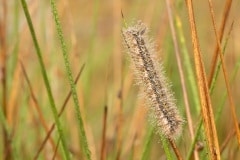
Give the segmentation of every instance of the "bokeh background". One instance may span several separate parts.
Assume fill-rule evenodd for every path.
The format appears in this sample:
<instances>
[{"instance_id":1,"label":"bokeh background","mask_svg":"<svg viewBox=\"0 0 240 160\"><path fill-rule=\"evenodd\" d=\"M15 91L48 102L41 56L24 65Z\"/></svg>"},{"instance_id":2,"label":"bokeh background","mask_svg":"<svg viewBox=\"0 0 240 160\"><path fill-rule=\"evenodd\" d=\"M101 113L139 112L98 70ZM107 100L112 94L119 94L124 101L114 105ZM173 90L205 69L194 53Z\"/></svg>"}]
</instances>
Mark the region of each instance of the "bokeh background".
<instances>
[{"instance_id":1,"label":"bokeh background","mask_svg":"<svg viewBox=\"0 0 240 160\"><path fill-rule=\"evenodd\" d=\"M92 159L100 159L102 138L104 107L108 108L106 134L106 159L116 159L120 147L120 159L140 159L148 136L151 130L144 101L139 94L142 90L135 84L133 72L129 66L129 61L122 40L121 31L123 24L122 12L128 25L132 25L139 20L143 21L150 30L150 38L155 41L159 56L166 70L166 74L172 84L172 89L175 93L180 112L186 118L181 85L179 75L165 1L151 0L127 0L123 1L117 0L94 0L87 1L83 0L57 1L57 7L67 46L72 73L75 78L83 64L86 64L77 85L77 91L88 140L92 154ZM48 126L52 124L54 120L32 39L20 1L8 1L0 0L1 4L6 3L6 18L4 12L4 5L0 5L1 28L5 26L6 30L1 37L6 40L7 92L7 121L13 133L17 153L20 159L32 159L36 153L46 134L42 126L27 84L20 65L21 60L31 83L35 95ZM50 1L43 0L39 1L27 0L28 6L42 54L56 105L59 111L70 89L61 49L50 7ZM201 50L207 76L210 69L212 56L216 45L215 37L208 4L208 1L194 1L196 23ZM225 54L225 60L229 77L230 78L234 69L239 63L240 51L239 38L240 28L239 9L240 5L239 1L233 1L231 9L224 33L223 42L228 38ZM60 119L63 126L68 146L75 160L82 156L78 142L78 134L75 110L72 99L70 99L63 114ZM190 29L185 1L172 1L172 9L174 17L178 16L181 22L186 46L194 70L193 52ZM222 114L216 124L220 146L234 127L230 112L229 103L226 99ZM220 107L226 88L221 69L212 96L212 104L214 112ZM165 156L160 141L159 134L153 134L151 141L149 159L164 159ZM194 104L188 81L188 74L184 72L188 89L188 95L193 123L193 128L196 129L200 119L200 110ZM181 153L185 158L191 144L188 128L185 124L182 136L176 141ZM238 73L231 83L232 93L238 117L240 116L239 102L240 88L239 82L240 74ZM236 137L232 137L226 149L222 154L223 158L237 159L240 155L237 149ZM221 22L225 3L224 1L213 1L216 22L218 28ZM50 159L53 155L53 151L48 142L38 159ZM59 137L55 130L52 135L56 144ZM206 148L204 138L199 138L199 144ZM3 155L4 146L1 142L0 147L0 155ZM202 158L207 157L207 153L203 151ZM58 158L61 159L61 149L59 149ZM3 101L2 97L3 93L1 88L0 101ZM3 142L3 136L0 136L0 141Z\"/></svg>"}]
</instances>

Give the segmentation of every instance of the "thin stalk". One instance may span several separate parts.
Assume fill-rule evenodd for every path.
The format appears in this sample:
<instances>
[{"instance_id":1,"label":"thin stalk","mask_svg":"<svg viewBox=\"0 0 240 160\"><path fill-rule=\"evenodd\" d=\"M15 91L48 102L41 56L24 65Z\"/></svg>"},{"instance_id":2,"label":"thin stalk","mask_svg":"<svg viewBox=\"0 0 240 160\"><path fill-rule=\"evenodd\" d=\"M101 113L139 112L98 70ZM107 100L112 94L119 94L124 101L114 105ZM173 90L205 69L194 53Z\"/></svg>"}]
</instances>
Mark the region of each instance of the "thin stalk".
<instances>
[{"instance_id":1,"label":"thin stalk","mask_svg":"<svg viewBox=\"0 0 240 160\"><path fill-rule=\"evenodd\" d=\"M54 122L54 124L52 124L49 131L48 132L48 133L44 139L44 140L40 146L35 156L34 157L35 160L39 158L38 157L40 153L44 147L49 138L50 138L51 134L53 131L55 127L56 122L55 124ZM58 114L58 117L60 117L65 109L68 102L72 94L72 93L70 90L69 93L67 95L67 97L66 97L64 102ZM84 68L85 64L83 64L75 80L75 84L77 83Z\"/></svg>"},{"instance_id":2,"label":"thin stalk","mask_svg":"<svg viewBox=\"0 0 240 160\"><path fill-rule=\"evenodd\" d=\"M219 74L221 65L221 61L219 61L217 67L217 68L212 78L210 88L210 94L214 93L213 92L214 87L215 88L216 81ZM232 22L232 23L227 36L223 47L223 54L225 54L225 51L227 46L231 31L232 31L234 22Z\"/></svg>"},{"instance_id":3,"label":"thin stalk","mask_svg":"<svg viewBox=\"0 0 240 160\"><path fill-rule=\"evenodd\" d=\"M228 143L230 142L231 138L233 138L235 135L236 134L235 129L232 129L229 133L226 138L223 142L221 146L221 151L220 149L221 153L221 155L226 148Z\"/></svg>"},{"instance_id":4,"label":"thin stalk","mask_svg":"<svg viewBox=\"0 0 240 160\"><path fill-rule=\"evenodd\" d=\"M181 46L181 50L183 57L183 63L185 67L186 71L187 78L188 80L189 86L191 90L194 103L194 107L193 107L196 111L196 113L199 113L200 111L200 102L198 97L196 80L194 76L194 72L191 63L188 51L186 45L187 47L183 32L182 23L180 18L177 14L175 18L176 22L176 26L179 40L179 42Z\"/></svg>"},{"instance_id":5,"label":"thin stalk","mask_svg":"<svg viewBox=\"0 0 240 160\"><path fill-rule=\"evenodd\" d=\"M227 96L227 92L225 91L223 98L220 98L223 100L221 101L219 106L220 106L218 110L217 109L216 118L216 123L220 117L221 114L225 103L226 101ZM240 58L239 58L237 63L231 76L230 84L231 83L232 84L234 79L235 79L240 66Z\"/></svg>"},{"instance_id":6,"label":"thin stalk","mask_svg":"<svg viewBox=\"0 0 240 160\"><path fill-rule=\"evenodd\" d=\"M160 135L160 139L164 150L167 158L167 160L172 160L172 156L171 152L169 148L169 143L168 143L166 138L161 134Z\"/></svg>"},{"instance_id":7,"label":"thin stalk","mask_svg":"<svg viewBox=\"0 0 240 160\"><path fill-rule=\"evenodd\" d=\"M51 109L53 113L55 122L57 126L58 131L63 149L66 159L68 160L70 159L70 155L68 150L67 147L66 140L64 136L61 124L58 116L56 107L52 93L49 81L47 75L43 60L42 55L37 39L32 22L28 9L27 5L25 0L21 0L22 5L26 19L28 24L29 30L30 30L36 52L40 65L43 78L45 86L47 90L48 97L51 105Z\"/></svg>"},{"instance_id":8,"label":"thin stalk","mask_svg":"<svg viewBox=\"0 0 240 160\"><path fill-rule=\"evenodd\" d=\"M201 129L203 120L201 118L201 122L199 123L198 128L196 132L194 140L192 144L188 153L187 160L189 160L191 158L192 152L193 152L197 141L196 141L200 134ZM216 81L219 74L221 64L219 61L219 65L218 63L217 69L214 74L213 79L211 82L209 91L210 93L211 96L213 92L213 91L215 88ZM224 96L224 98L222 98L222 102L216 114L215 121L216 122L217 122L221 113L224 103L226 99L227 93L225 93ZM227 44L228 41L230 36L230 32L232 31L233 23L232 23L231 27L228 33L228 35L225 42L223 49L223 53L225 53L225 51ZM235 76L239 67L240 62L240 58L234 70L233 75L231 80L231 84Z\"/></svg>"},{"instance_id":9,"label":"thin stalk","mask_svg":"<svg viewBox=\"0 0 240 160\"><path fill-rule=\"evenodd\" d=\"M223 52L221 48L221 44L219 36L217 32L216 25L215 17L214 16L213 5L211 0L208 0L209 4L210 11L213 25L215 36L217 43L219 51L219 55L221 60L223 73L226 87L227 88L227 92L230 105L230 108L234 124L236 131L237 138L239 147L240 147L240 133L238 123L238 119L236 113L235 105L233 99L232 93L230 88L228 74L226 69L225 60L224 62Z\"/></svg>"},{"instance_id":10,"label":"thin stalk","mask_svg":"<svg viewBox=\"0 0 240 160\"><path fill-rule=\"evenodd\" d=\"M226 24L227 20L229 16L229 13L231 8L232 0L226 0L226 1L223 14L222 17L222 19L219 31L219 39L220 37L219 41L221 42L223 37ZM217 42L215 47L214 52L211 63L210 72L209 76L208 83L211 84L215 71L214 73L216 66L218 57L217 59L217 57L219 50L218 44Z\"/></svg>"},{"instance_id":11,"label":"thin stalk","mask_svg":"<svg viewBox=\"0 0 240 160\"><path fill-rule=\"evenodd\" d=\"M186 3L188 11L189 21L191 29L192 42L194 54L195 69L196 71L198 86L201 104L202 114L207 142L209 149L209 156L211 159L215 159L220 160L220 154L218 141L217 136L216 127L214 121L214 116L212 108L211 101L209 93L209 89L207 83L206 74L203 63L202 59L202 55L200 51L199 42L196 27L194 13L193 7L192 0L186 0Z\"/></svg>"},{"instance_id":12,"label":"thin stalk","mask_svg":"<svg viewBox=\"0 0 240 160\"><path fill-rule=\"evenodd\" d=\"M144 147L143 153L141 157L142 157L141 160L145 160L150 159L148 157L151 147L151 141L153 137L154 133L154 129L152 126L149 130L148 128L148 133Z\"/></svg>"},{"instance_id":13,"label":"thin stalk","mask_svg":"<svg viewBox=\"0 0 240 160\"><path fill-rule=\"evenodd\" d=\"M7 120L5 116L1 105L0 108L0 121L2 125L4 130L6 131L7 140L8 142L11 138L11 143L13 148L12 149L13 152L12 153L11 158L16 160L17 160L16 150L15 148L16 144L15 146L15 141L12 137L12 131L9 126L7 122ZM11 157L4 157L4 159L10 158Z\"/></svg>"},{"instance_id":14,"label":"thin stalk","mask_svg":"<svg viewBox=\"0 0 240 160\"><path fill-rule=\"evenodd\" d=\"M174 26L172 11L171 6L169 0L166 0L167 9L169 20L171 31L174 45L176 60L177 58L177 63L179 72L182 89L182 90L184 101L188 125L189 130L192 141L194 139L194 135L192 119L191 114L189 102L187 92L185 80L184 76L183 71L182 63L179 51L179 47L176 36L176 32ZM177 149L175 149L176 147L174 142L172 141L170 141L177 156L180 157ZM199 158L198 153L196 152L194 152L195 159L198 160Z\"/></svg>"},{"instance_id":15,"label":"thin stalk","mask_svg":"<svg viewBox=\"0 0 240 160\"><path fill-rule=\"evenodd\" d=\"M46 121L45 120L44 115L39 104L39 102L38 102L34 92L33 89L32 85L29 79L25 68L21 60L20 59L20 64L23 74L25 78L30 91L30 94L33 101L34 105L36 109L41 123L46 133L48 133L49 129ZM52 147L53 150L55 150L56 146L52 137L48 138L50 139L50 143ZM56 154L58 157L59 159L59 156L60 155ZM57 149L56 152L57 154Z\"/></svg>"},{"instance_id":16,"label":"thin stalk","mask_svg":"<svg viewBox=\"0 0 240 160\"><path fill-rule=\"evenodd\" d=\"M177 147L175 142L171 139L168 139L170 144L171 144L173 150L178 160L183 160L182 156L181 156L180 152Z\"/></svg>"},{"instance_id":17,"label":"thin stalk","mask_svg":"<svg viewBox=\"0 0 240 160\"><path fill-rule=\"evenodd\" d=\"M192 156L192 154L194 151L197 140L200 135L200 133L202 125L203 120L201 119L197 129L196 132L195 136L191 145L189 152L188 152L186 160L190 160Z\"/></svg>"},{"instance_id":18,"label":"thin stalk","mask_svg":"<svg viewBox=\"0 0 240 160\"><path fill-rule=\"evenodd\" d=\"M106 158L106 150L105 152L106 148L106 132L107 118L108 107L106 106L105 105L104 110L103 123L102 138L101 150L101 154L100 158L101 156L100 160L105 160Z\"/></svg>"},{"instance_id":19,"label":"thin stalk","mask_svg":"<svg viewBox=\"0 0 240 160\"><path fill-rule=\"evenodd\" d=\"M3 10L2 14L2 20L0 23L0 36L1 48L0 53L1 51L0 58L0 71L2 75L1 77L2 89L2 100L1 104L3 108L3 115L7 118L8 115L7 110L7 94L8 96L7 89L7 43L6 39L7 27L7 1L5 0L2 1L1 9ZM4 149L3 158L6 159L11 159L11 147L8 139L7 132L3 127L2 133L3 131L3 143Z\"/></svg>"},{"instance_id":20,"label":"thin stalk","mask_svg":"<svg viewBox=\"0 0 240 160\"><path fill-rule=\"evenodd\" d=\"M51 0L51 7L53 16L55 23L58 36L58 37L60 41L62 52L68 79L71 87L72 96L74 103L76 115L78 121L79 139L80 142L78 143L80 144L82 149L88 160L92 159L91 158L91 153L89 149L89 148L85 131L84 126L83 120L81 115L79 102L77 93L76 88L72 74L71 67L70 69L70 64L69 60L68 53L66 45L63 34L62 28L60 22L58 13L55 1L53 0Z\"/></svg>"}]
</instances>

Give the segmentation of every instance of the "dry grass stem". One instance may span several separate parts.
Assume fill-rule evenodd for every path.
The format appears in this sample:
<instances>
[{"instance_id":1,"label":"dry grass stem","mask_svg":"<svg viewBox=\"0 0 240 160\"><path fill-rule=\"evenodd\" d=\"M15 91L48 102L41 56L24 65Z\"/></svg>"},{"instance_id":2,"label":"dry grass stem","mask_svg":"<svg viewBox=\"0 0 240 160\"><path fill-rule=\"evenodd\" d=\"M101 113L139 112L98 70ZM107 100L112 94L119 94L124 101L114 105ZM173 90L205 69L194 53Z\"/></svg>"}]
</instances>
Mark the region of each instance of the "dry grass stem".
<instances>
[{"instance_id":1,"label":"dry grass stem","mask_svg":"<svg viewBox=\"0 0 240 160\"><path fill-rule=\"evenodd\" d=\"M6 40L7 32L7 12L8 14L7 5L7 1L5 0L3 2L2 0L1 10L2 18L0 22L0 40L1 44L0 57L0 77L2 88L2 100L1 105L3 112L4 116L8 119L7 114L8 116L8 113L7 94L7 38ZM4 146L3 157L7 159L12 157L11 154L11 146L9 142L10 140L7 135L7 131L3 128L2 130L3 134L3 142Z\"/></svg>"},{"instance_id":2,"label":"dry grass stem","mask_svg":"<svg viewBox=\"0 0 240 160\"><path fill-rule=\"evenodd\" d=\"M219 39L221 43L223 37L226 24L230 10L232 2L232 0L227 0L225 5L223 15L222 20L219 31ZM211 85L213 78L217 62L217 56L219 51L218 42L215 47L213 56L212 58L210 70L208 82L209 86Z\"/></svg>"},{"instance_id":3,"label":"dry grass stem","mask_svg":"<svg viewBox=\"0 0 240 160\"><path fill-rule=\"evenodd\" d=\"M53 131L55 127L55 122L54 125L53 123L48 131L46 136L40 146L37 152L34 157L35 160L39 158L38 157L45 145L49 138L50 138L51 134ZM66 98L58 114L59 118L61 116L63 112L66 107L69 100L72 94L72 93L70 90L69 93L68 93ZM83 70L85 66L85 64L83 64L75 80L75 84L77 83Z\"/></svg>"},{"instance_id":4,"label":"dry grass stem","mask_svg":"<svg viewBox=\"0 0 240 160\"><path fill-rule=\"evenodd\" d=\"M101 151L100 160L105 160L106 158L106 133L107 121L107 117L108 107L106 106L105 105L104 110L103 123L102 134L102 138Z\"/></svg>"},{"instance_id":5,"label":"dry grass stem","mask_svg":"<svg viewBox=\"0 0 240 160\"><path fill-rule=\"evenodd\" d=\"M228 134L226 138L222 144L220 148L220 153L222 154L225 149L227 145L231 139L232 138L235 136L236 132L235 128L231 130L229 134Z\"/></svg>"},{"instance_id":6,"label":"dry grass stem","mask_svg":"<svg viewBox=\"0 0 240 160\"><path fill-rule=\"evenodd\" d=\"M31 97L33 101L35 108L36 109L41 123L46 133L50 132L49 131L49 129L47 125L47 122L46 122L40 106L39 105L39 104L35 95L33 91L33 89L27 74L24 66L21 60L20 59L20 63L23 74L25 78L30 91ZM54 142L54 141L51 136L49 138L51 146L52 146L53 151L55 150L56 146ZM60 157L59 155L58 153L58 157Z\"/></svg>"},{"instance_id":7,"label":"dry grass stem","mask_svg":"<svg viewBox=\"0 0 240 160\"><path fill-rule=\"evenodd\" d=\"M174 45L175 50L175 54L177 61L178 68L180 76L181 83L184 100L186 113L187 118L187 122L190 134L190 135L192 142L194 138L193 125L190 109L188 97L187 93L187 89L185 83L185 79L184 77L182 63L179 51L179 48L177 40L175 28L173 22L174 24L172 12L171 6L172 7L170 2L168 1L170 0L166 0L168 14L171 31ZM198 152L195 149L194 154L195 160L198 160L199 158Z\"/></svg>"},{"instance_id":8,"label":"dry grass stem","mask_svg":"<svg viewBox=\"0 0 240 160\"><path fill-rule=\"evenodd\" d=\"M230 107L233 120L236 132L238 143L240 147L240 133L238 124L238 120L237 118L235 106L232 95L229 83L228 76L226 68L225 62L222 51L221 47L221 43L217 32L213 9L212 2L211 0L208 0L210 9L211 16L213 24L215 36L218 46L219 50L218 54L219 54L221 60L223 72L226 86L229 100L230 104Z\"/></svg>"},{"instance_id":9,"label":"dry grass stem","mask_svg":"<svg viewBox=\"0 0 240 160\"><path fill-rule=\"evenodd\" d=\"M52 160L55 160L57 156L58 149L60 142L60 138L58 138L56 148L55 148Z\"/></svg>"},{"instance_id":10,"label":"dry grass stem","mask_svg":"<svg viewBox=\"0 0 240 160\"><path fill-rule=\"evenodd\" d=\"M172 139L169 139L170 145L171 145L176 156L178 160L183 160L182 156L181 156L180 152L177 147L175 143Z\"/></svg>"},{"instance_id":11,"label":"dry grass stem","mask_svg":"<svg viewBox=\"0 0 240 160\"><path fill-rule=\"evenodd\" d=\"M202 114L207 141L209 149L209 155L212 160L216 160L214 159L220 160L220 151L218 142L216 129L214 121L214 117L212 109L211 100L209 94L209 90L207 82L206 75L203 63L199 46L198 38L197 34L193 8L191 0L187 0L187 6L189 18L190 27L191 27L192 42L194 53L194 59L197 78L197 82L199 90L200 99L202 111Z\"/></svg>"}]
</instances>

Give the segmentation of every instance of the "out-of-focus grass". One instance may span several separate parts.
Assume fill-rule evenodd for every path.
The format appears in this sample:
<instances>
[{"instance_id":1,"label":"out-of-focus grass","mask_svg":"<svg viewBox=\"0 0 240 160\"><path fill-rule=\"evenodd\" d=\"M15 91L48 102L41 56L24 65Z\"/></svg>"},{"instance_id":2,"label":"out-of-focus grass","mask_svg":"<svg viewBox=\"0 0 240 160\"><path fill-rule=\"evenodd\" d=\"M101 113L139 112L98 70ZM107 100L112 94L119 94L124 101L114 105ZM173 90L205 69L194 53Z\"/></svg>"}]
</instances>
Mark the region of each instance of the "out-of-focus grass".
<instances>
[{"instance_id":1,"label":"out-of-focus grass","mask_svg":"<svg viewBox=\"0 0 240 160\"><path fill-rule=\"evenodd\" d=\"M119 80L123 78L123 92L122 147L120 159L141 159L143 155L152 159L160 159L165 157L159 135L151 134L143 101L138 96L139 89L134 83L132 72L129 68L129 63L122 47L121 37L114 37L119 31L114 30L114 26L117 23L113 8L118 2L94 0L96 1L58 1L57 6L65 40L67 45L70 67L74 78L84 62L86 65L79 82L76 86L84 125L89 146L92 153L92 159L99 159L101 150L102 122L104 106L108 105L108 111L106 137L106 158L115 159L117 146L116 142L117 136L118 94L120 87ZM34 47L23 12L20 2L16 1L12 2L8 1L8 16L6 37L7 41L7 78L8 100L11 99L10 94L12 90L17 90L17 88L12 88L16 82L12 81L17 66L18 58L22 60L28 74L38 101L45 119L49 126L54 121L44 84ZM173 52L174 52L165 5L163 1L139 1L123 1L121 7L126 21L131 24L133 20L143 20L151 30L150 34L157 43L159 51L159 56L164 63L166 70L166 74L172 82L178 104L183 116L185 114L178 70ZM58 42L57 34L51 12L49 1L29 1L28 4L31 17L42 54L57 110L59 110L70 88L61 53L61 47ZM34 107L26 81L21 74L19 79L21 86L18 90L16 99L13 108L13 112L8 115L14 123L7 126L14 133L12 137L14 148L13 152L20 159L32 159L36 153L46 134L40 123L38 115ZM197 26L204 64L208 73L215 45L214 34L210 20L210 13L206 10L207 2L193 2L196 15ZM80 151L78 135L78 125L75 115L74 103L70 100L60 120L66 140L66 145L73 159L78 159L84 155ZM233 20L235 21L232 32L225 50L225 58L229 75L236 66L240 51L238 31L239 18L236 14L239 3L233 2L229 19L226 29L226 34ZM193 67L193 58L189 25L185 3L184 2L179 6L175 7L175 11L179 16L182 22L182 32L178 32L180 38L185 38L185 42L178 41L182 48L182 61L185 62L187 54L190 61L184 69L186 78L190 75L189 67ZM219 116L217 124L218 139L221 146L233 126L227 102ZM196 104L196 94L191 93L197 89L192 89L195 83L191 81L187 84L190 107L193 121L194 134L196 132L200 116L200 111ZM221 69L212 96L213 110L216 115L220 106L219 101L224 95L226 89ZM188 128L184 127L183 134L177 141L177 146L185 159L192 144L189 138ZM222 157L224 159L233 157L237 160L240 156L237 149L236 137L232 137L231 142L227 146ZM240 86L238 81L240 77L238 73L233 80L232 87L233 96L236 106L240 104L238 96ZM48 142L40 155L39 159L50 159L54 153ZM220 23L224 3L220 1L214 2L217 23ZM115 57L123 57L123 73L119 74L121 70L120 66L114 63L119 61ZM56 145L59 135L55 130L52 136ZM196 140L206 148L205 141L201 136ZM204 160L207 156L207 150L199 151ZM4 145L0 143L0 155L4 155L3 151ZM63 159L62 149L60 146L59 153ZM4 123L3 116L0 122L2 127ZM0 101L2 101L2 91L0 91ZM121 20L121 9L118 16ZM223 41L227 38L225 33ZM116 45L120 50L116 51ZM236 114L239 116L239 108Z\"/></svg>"}]
</instances>

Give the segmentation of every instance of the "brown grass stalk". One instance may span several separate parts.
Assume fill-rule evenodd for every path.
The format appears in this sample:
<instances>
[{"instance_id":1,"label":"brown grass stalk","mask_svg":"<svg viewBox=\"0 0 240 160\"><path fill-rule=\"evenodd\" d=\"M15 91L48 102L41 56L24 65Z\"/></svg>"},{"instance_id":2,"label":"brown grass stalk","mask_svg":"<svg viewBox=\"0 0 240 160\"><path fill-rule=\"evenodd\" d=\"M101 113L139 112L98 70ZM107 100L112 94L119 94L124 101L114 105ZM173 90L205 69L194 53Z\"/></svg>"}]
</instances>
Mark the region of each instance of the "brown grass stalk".
<instances>
[{"instance_id":1,"label":"brown grass stalk","mask_svg":"<svg viewBox=\"0 0 240 160\"><path fill-rule=\"evenodd\" d=\"M223 14L221 23L219 31L219 41L222 42L222 40L226 24L230 10L232 2L232 0L227 0L225 5ZM212 58L210 71L208 80L209 88L212 82L216 66L217 62L217 56L219 51L218 42L215 47L213 56Z\"/></svg>"},{"instance_id":2,"label":"brown grass stalk","mask_svg":"<svg viewBox=\"0 0 240 160\"><path fill-rule=\"evenodd\" d=\"M40 146L37 152L34 157L35 160L39 158L38 157L45 145L49 138L50 138L51 134L53 131L55 127L55 123L53 123L50 128L50 129L47 134ZM65 109L68 102L72 94L72 93L70 90L59 112L58 115L60 117ZM85 64L83 64L75 80L75 84L77 83L83 70L85 66Z\"/></svg>"},{"instance_id":3,"label":"brown grass stalk","mask_svg":"<svg viewBox=\"0 0 240 160\"><path fill-rule=\"evenodd\" d=\"M21 71L19 63L18 62L14 71L12 83L12 85L9 98L8 109L7 117L8 125L12 127L16 117L16 108L17 100L19 96L20 87L22 83L20 82L22 82L21 75Z\"/></svg>"},{"instance_id":4,"label":"brown grass stalk","mask_svg":"<svg viewBox=\"0 0 240 160\"><path fill-rule=\"evenodd\" d=\"M134 159L136 150L136 142L138 138L137 132L136 134L135 132L131 145L130 156L129 157L130 159Z\"/></svg>"},{"instance_id":5,"label":"brown grass stalk","mask_svg":"<svg viewBox=\"0 0 240 160\"><path fill-rule=\"evenodd\" d=\"M236 128L232 129L231 130L223 142L220 148L220 153L222 154L225 149L227 145L231 139L232 138L235 136L236 132L235 133L236 130L234 129Z\"/></svg>"},{"instance_id":6,"label":"brown grass stalk","mask_svg":"<svg viewBox=\"0 0 240 160\"><path fill-rule=\"evenodd\" d=\"M123 108L122 110L123 104L123 64L121 48L121 40L121 36L119 33L119 32L121 29L121 15L119 11L121 11L121 1L119 0L112 2L113 12L113 38L114 43L113 46L113 51L114 55L113 56L114 80L116 83L117 88L116 89L118 96L117 94L116 104L115 104L117 108L117 132L116 143L117 151L117 155L116 159L119 160L121 156L122 148L123 134L122 136L123 118Z\"/></svg>"},{"instance_id":7,"label":"brown grass stalk","mask_svg":"<svg viewBox=\"0 0 240 160\"><path fill-rule=\"evenodd\" d=\"M108 107L106 105L104 108L103 124L102 136L101 151L100 160L105 160L106 158L106 134L107 120Z\"/></svg>"},{"instance_id":8,"label":"brown grass stalk","mask_svg":"<svg viewBox=\"0 0 240 160\"><path fill-rule=\"evenodd\" d=\"M166 0L168 14L171 31L174 45L176 60L177 58L177 63L180 76L181 85L183 94L185 107L187 119L188 126L190 134L190 135L192 142L194 138L193 125L192 120L189 103L186 86L185 83L185 79L184 77L182 64L180 55L179 50L179 48L176 35L176 31L175 31L173 18L171 6L171 2L168 0ZM196 151L194 151L194 154L195 160L197 160L199 159L198 152ZM172 141L171 144L173 143ZM176 151L175 153L177 153Z\"/></svg>"},{"instance_id":9,"label":"brown grass stalk","mask_svg":"<svg viewBox=\"0 0 240 160\"><path fill-rule=\"evenodd\" d=\"M175 154L178 160L183 160L182 156L181 156L180 152L177 147L175 143L172 139L168 139L171 146L172 147Z\"/></svg>"},{"instance_id":10,"label":"brown grass stalk","mask_svg":"<svg viewBox=\"0 0 240 160\"><path fill-rule=\"evenodd\" d=\"M118 104L117 108L118 107L117 123L117 158L115 159L120 160L121 153L122 149L122 129L123 123L122 125L123 121L123 108L122 110L123 104L123 100L122 89L123 84L121 81L121 89L119 91L118 96L118 100L116 101L119 101Z\"/></svg>"},{"instance_id":11,"label":"brown grass stalk","mask_svg":"<svg viewBox=\"0 0 240 160\"><path fill-rule=\"evenodd\" d=\"M218 45L219 51L218 53L220 57L222 65L223 72L226 86L227 90L228 97L229 99L231 112L235 128L238 142L238 143L240 147L240 133L239 129L237 116L236 113L235 106L232 95L228 78L228 76L224 59L221 47L221 44L218 33L217 34L216 24L214 16L214 14L212 2L211 0L208 0L209 4L210 11L213 25L214 29L215 37Z\"/></svg>"},{"instance_id":12,"label":"brown grass stalk","mask_svg":"<svg viewBox=\"0 0 240 160\"><path fill-rule=\"evenodd\" d=\"M57 141L57 144L55 149L54 152L52 160L55 160L57 155L58 148L60 143L60 136Z\"/></svg>"},{"instance_id":13,"label":"brown grass stalk","mask_svg":"<svg viewBox=\"0 0 240 160\"><path fill-rule=\"evenodd\" d=\"M215 159L220 160L220 151L218 142L216 129L214 121L214 117L212 109L211 100L210 98L206 75L203 63L199 46L198 38L197 34L195 21L193 8L192 1L193 0L186 0L187 4L187 8L189 17L189 21L191 29L192 42L194 53L194 60L197 79L197 82L199 90L200 100L201 104L202 114L204 125L207 141L209 149L209 153L210 159L215 160Z\"/></svg>"},{"instance_id":14,"label":"brown grass stalk","mask_svg":"<svg viewBox=\"0 0 240 160\"><path fill-rule=\"evenodd\" d=\"M7 114L8 116L7 97L8 93L7 92L7 59L7 41L6 37L7 31L7 0L3 0L1 6L1 7L2 21L0 21L0 42L1 46L0 55L0 78L2 86L2 102L1 104L3 108L3 113L6 118L7 119L8 119ZM11 150L10 140L7 134L7 131L6 131L3 126L2 133L3 131L3 147L4 145L3 154L3 158L7 160L12 158L11 152L12 148Z\"/></svg>"},{"instance_id":15,"label":"brown grass stalk","mask_svg":"<svg viewBox=\"0 0 240 160\"><path fill-rule=\"evenodd\" d=\"M48 129L47 122L45 120L43 113L35 95L30 81L26 72L26 70L21 60L20 59L20 63L23 74L25 78L30 91L30 94L34 104L35 108L36 109L41 123L46 133L50 132L49 131L49 127ZM52 137L50 135L49 140L53 150L55 150L56 146ZM57 154L58 157L61 157L59 156L61 155Z\"/></svg>"},{"instance_id":16,"label":"brown grass stalk","mask_svg":"<svg viewBox=\"0 0 240 160\"><path fill-rule=\"evenodd\" d=\"M133 112L132 118L133 119L129 120L129 129L126 135L129 135L125 138L125 142L127 142L129 143L125 143L124 147L124 153L131 153L133 150L132 151L132 146L129 142L134 142L134 139L137 138L136 141L137 141L140 139L144 138L146 130L142 129L148 126L145 125L147 125L146 121L147 109L148 108L144 107L144 101L143 99L141 100L137 100L136 103L137 108L135 108ZM141 156L141 150L138 148L141 148L137 145L134 150L135 156L134 154L132 158L139 157L140 154ZM142 125L139 125L140 124Z\"/></svg>"}]
</instances>

